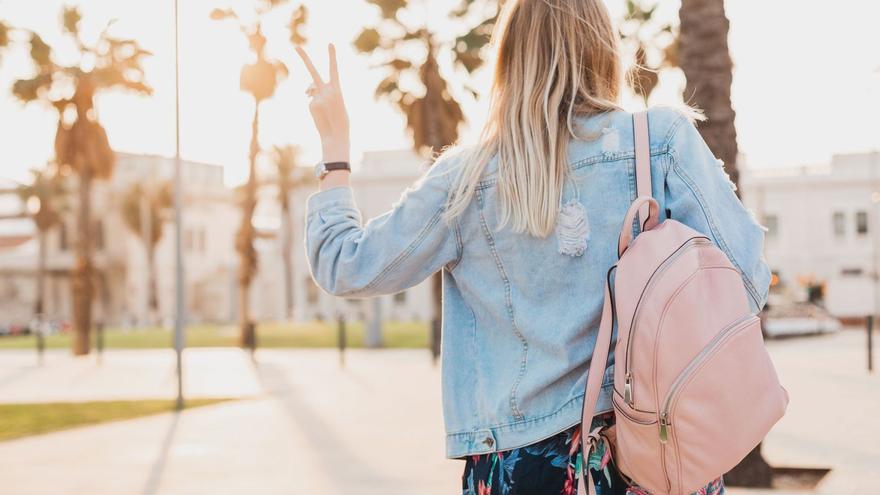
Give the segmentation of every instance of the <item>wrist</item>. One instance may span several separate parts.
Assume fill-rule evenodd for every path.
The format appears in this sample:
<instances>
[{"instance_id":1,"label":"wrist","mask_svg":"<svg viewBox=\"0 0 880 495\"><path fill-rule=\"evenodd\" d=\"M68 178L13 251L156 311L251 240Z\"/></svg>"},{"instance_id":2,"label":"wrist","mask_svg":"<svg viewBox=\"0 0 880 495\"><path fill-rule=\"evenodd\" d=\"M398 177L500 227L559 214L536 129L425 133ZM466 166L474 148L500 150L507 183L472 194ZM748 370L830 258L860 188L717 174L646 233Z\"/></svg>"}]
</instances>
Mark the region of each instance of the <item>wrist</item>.
<instances>
[{"instance_id":1,"label":"wrist","mask_svg":"<svg viewBox=\"0 0 880 495\"><path fill-rule=\"evenodd\" d=\"M319 182L319 189L324 190L335 187L342 186L350 186L350 176L351 172L347 170L336 170L328 173Z\"/></svg>"},{"instance_id":2,"label":"wrist","mask_svg":"<svg viewBox=\"0 0 880 495\"><path fill-rule=\"evenodd\" d=\"M323 161L328 163L333 162L350 162L350 152L349 145L346 143L324 142L326 143L322 143Z\"/></svg>"}]
</instances>

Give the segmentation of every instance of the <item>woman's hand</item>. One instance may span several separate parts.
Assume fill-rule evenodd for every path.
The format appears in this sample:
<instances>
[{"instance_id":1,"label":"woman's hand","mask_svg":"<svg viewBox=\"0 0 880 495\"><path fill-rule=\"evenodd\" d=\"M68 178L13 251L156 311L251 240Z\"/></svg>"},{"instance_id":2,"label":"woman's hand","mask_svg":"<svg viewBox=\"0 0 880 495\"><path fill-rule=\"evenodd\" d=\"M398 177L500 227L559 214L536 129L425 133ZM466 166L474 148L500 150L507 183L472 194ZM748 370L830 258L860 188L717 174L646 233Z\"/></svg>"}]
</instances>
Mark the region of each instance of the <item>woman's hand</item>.
<instances>
[{"instance_id":1,"label":"woman's hand","mask_svg":"<svg viewBox=\"0 0 880 495\"><path fill-rule=\"evenodd\" d=\"M307 53L300 47L296 47L297 52L303 61L313 80L313 84L309 88L307 92L311 98L310 111L322 141L323 157L324 162L350 162L349 120L340 85L335 46L331 43L328 47L330 66L330 79L327 83L323 81Z\"/></svg>"}]
</instances>

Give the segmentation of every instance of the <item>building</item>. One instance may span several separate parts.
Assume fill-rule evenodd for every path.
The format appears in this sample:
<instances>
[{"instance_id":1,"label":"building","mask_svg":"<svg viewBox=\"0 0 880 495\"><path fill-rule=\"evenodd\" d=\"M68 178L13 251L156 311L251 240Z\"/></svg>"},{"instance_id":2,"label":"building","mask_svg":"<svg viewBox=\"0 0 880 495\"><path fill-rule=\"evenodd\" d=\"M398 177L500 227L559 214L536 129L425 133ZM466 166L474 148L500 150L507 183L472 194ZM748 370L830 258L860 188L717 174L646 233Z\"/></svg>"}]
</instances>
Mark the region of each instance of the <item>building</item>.
<instances>
[{"instance_id":1,"label":"building","mask_svg":"<svg viewBox=\"0 0 880 495\"><path fill-rule=\"evenodd\" d=\"M876 275L880 253L880 152L858 154L835 155L829 165L780 169L744 170L740 184L744 201L766 228L766 258L778 280L779 290L792 299L819 299L833 315L841 317L865 316L874 310Z\"/></svg>"},{"instance_id":2,"label":"building","mask_svg":"<svg viewBox=\"0 0 880 495\"><path fill-rule=\"evenodd\" d=\"M133 325L148 322L146 252L141 237L126 226L121 213L124 198L136 183L154 187L172 178L174 161L166 157L117 153L117 164L112 178L107 181L96 181L93 186L94 261L98 278L96 286L95 319L111 325ZM223 170L220 166L184 161L182 170L187 208L187 218L184 243L190 262L187 268L188 303L199 320L225 320L228 316L227 303L203 302L204 295L200 289L220 279L226 284L235 259L223 250L212 247L232 242L227 228L215 219L237 216L231 192L223 185ZM0 225L0 239L24 235L28 240L14 245L0 246L0 311L5 322L26 323L32 318L36 289L36 272L38 245L33 226L27 219L13 224L7 221ZM71 302L70 275L74 261L75 217L76 202L72 199L70 207L62 216L62 222L48 231L46 239L45 315L49 320L63 323L70 320L72 311ZM165 221L155 257L160 318L167 321L173 314L174 289L173 270L173 231L171 223Z\"/></svg>"},{"instance_id":3,"label":"building","mask_svg":"<svg viewBox=\"0 0 880 495\"><path fill-rule=\"evenodd\" d=\"M136 326L151 322L155 317L167 324L175 317L175 270L174 233L171 211L166 212L161 238L155 249L155 265L159 315L151 315L148 306L148 265L142 236L127 227L120 212L123 199L135 183L155 186L173 178L174 160L166 157L117 153L117 165L112 179L94 184L93 209L95 216L94 261L100 276L95 308L96 320L115 326ZM339 299L324 293L312 282L303 246L304 218L307 198L315 189L310 167L294 173L300 179L291 194L290 224L293 237L293 314L287 314L284 292L284 273L280 239L281 215L274 178L268 173L262 173L258 209L253 220L257 230L258 271L249 294L253 317L259 321L328 319L340 316L360 320L375 316L388 320L427 320L431 317L430 289L427 283L401 293L371 301ZM183 244L185 264L186 302L189 322L235 323L238 316L237 256L233 241L241 219L234 191L224 185L222 166L184 161L182 177L185 186ZM32 319L36 291L37 241L32 223L27 218L16 218L26 207L13 195L2 195L0 203L0 271L0 324L26 324ZM423 160L412 152L367 152L353 175L355 194L365 220L385 212L421 174ZM70 275L74 260L73 244L75 237L75 203L61 223L47 234L47 273L44 281L46 318L63 324L71 319ZM0 189L13 190L16 184L0 185Z\"/></svg>"}]
</instances>

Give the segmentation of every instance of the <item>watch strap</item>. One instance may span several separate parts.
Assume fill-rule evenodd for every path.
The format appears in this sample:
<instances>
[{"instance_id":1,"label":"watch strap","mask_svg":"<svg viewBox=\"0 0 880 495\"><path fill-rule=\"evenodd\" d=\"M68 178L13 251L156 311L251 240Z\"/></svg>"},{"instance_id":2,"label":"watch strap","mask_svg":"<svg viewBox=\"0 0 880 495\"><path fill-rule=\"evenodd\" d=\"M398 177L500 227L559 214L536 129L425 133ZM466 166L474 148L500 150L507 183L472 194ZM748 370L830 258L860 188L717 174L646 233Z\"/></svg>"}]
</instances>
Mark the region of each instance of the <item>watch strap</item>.
<instances>
[{"instance_id":1,"label":"watch strap","mask_svg":"<svg viewBox=\"0 0 880 495\"><path fill-rule=\"evenodd\" d=\"M328 172L338 170L351 170L351 166L350 166L349 162L325 162L324 165L324 169Z\"/></svg>"}]
</instances>

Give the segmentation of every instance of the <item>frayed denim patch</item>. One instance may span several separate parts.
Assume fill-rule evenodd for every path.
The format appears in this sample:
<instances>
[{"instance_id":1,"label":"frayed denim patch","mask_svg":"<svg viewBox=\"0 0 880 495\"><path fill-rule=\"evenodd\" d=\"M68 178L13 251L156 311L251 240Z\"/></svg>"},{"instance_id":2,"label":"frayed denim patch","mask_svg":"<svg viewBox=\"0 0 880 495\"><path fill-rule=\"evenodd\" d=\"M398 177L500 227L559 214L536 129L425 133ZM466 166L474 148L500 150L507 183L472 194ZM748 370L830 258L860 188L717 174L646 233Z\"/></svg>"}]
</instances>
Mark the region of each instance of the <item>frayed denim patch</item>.
<instances>
[{"instance_id":1,"label":"frayed denim patch","mask_svg":"<svg viewBox=\"0 0 880 495\"><path fill-rule=\"evenodd\" d=\"M574 257L583 255L586 249L589 235L589 225L586 208L577 200L571 200L560 209L557 218L556 232L558 243L558 253Z\"/></svg>"}]
</instances>

